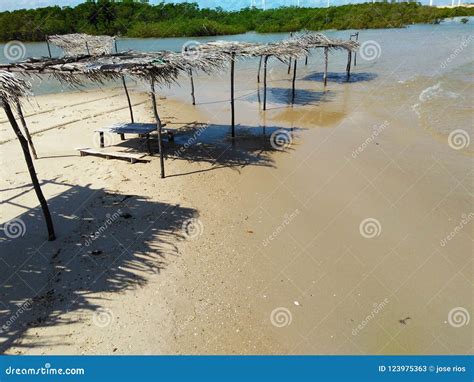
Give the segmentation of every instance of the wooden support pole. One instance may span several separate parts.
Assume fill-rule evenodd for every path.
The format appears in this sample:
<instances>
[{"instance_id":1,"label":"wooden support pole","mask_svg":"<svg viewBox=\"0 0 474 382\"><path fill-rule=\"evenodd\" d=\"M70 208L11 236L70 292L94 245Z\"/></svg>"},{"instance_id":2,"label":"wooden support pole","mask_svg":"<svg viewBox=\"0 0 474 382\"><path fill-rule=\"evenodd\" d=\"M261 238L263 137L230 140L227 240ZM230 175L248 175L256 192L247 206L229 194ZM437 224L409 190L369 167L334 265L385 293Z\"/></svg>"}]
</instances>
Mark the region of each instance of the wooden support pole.
<instances>
[{"instance_id":1,"label":"wooden support pole","mask_svg":"<svg viewBox=\"0 0 474 382\"><path fill-rule=\"evenodd\" d=\"M347 78L351 77L350 76L351 65L352 53L349 49L348 54L348 59L346 69L347 74Z\"/></svg>"},{"instance_id":2,"label":"wooden support pole","mask_svg":"<svg viewBox=\"0 0 474 382\"><path fill-rule=\"evenodd\" d=\"M257 83L260 83L260 75L262 63L263 56L260 56L259 64L258 68Z\"/></svg>"},{"instance_id":3,"label":"wooden support pole","mask_svg":"<svg viewBox=\"0 0 474 382\"><path fill-rule=\"evenodd\" d=\"M134 117L131 100L130 97L126 83L125 76L122 75L122 81L124 89L128 103L130 113L131 123L134 123Z\"/></svg>"},{"instance_id":4,"label":"wooden support pole","mask_svg":"<svg viewBox=\"0 0 474 382\"><path fill-rule=\"evenodd\" d=\"M88 41L85 42L86 48L88 55L91 55L89 48L89 46L87 42Z\"/></svg>"},{"instance_id":5,"label":"wooden support pole","mask_svg":"<svg viewBox=\"0 0 474 382\"><path fill-rule=\"evenodd\" d=\"M25 159L32 182L36 194L41 206L47 227L48 235L48 240L52 242L56 238L53 224L49 208L40 186L35 170L32 158L28 149L28 143L27 141L21 132L13 114L11 107L6 100L0 101L7 115L9 121L20 143Z\"/></svg>"},{"instance_id":6,"label":"wooden support pole","mask_svg":"<svg viewBox=\"0 0 474 382\"><path fill-rule=\"evenodd\" d=\"M52 55L50 46L48 38L48 36L46 36L46 40L48 52L50 58L52 58Z\"/></svg>"},{"instance_id":7,"label":"wooden support pole","mask_svg":"<svg viewBox=\"0 0 474 382\"><path fill-rule=\"evenodd\" d=\"M234 81L235 61L235 52L232 52L231 57L231 133L232 137L235 137L235 109L234 90Z\"/></svg>"},{"instance_id":8,"label":"wooden support pole","mask_svg":"<svg viewBox=\"0 0 474 382\"><path fill-rule=\"evenodd\" d=\"M292 61L292 60L291 56L289 62L287 73L288 74L290 74ZM292 38L293 34L293 32L290 32L290 39Z\"/></svg>"},{"instance_id":9,"label":"wooden support pole","mask_svg":"<svg viewBox=\"0 0 474 382\"><path fill-rule=\"evenodd\" d=\"M34 159L38 159L36 151L27 125L22 111L20 102L18 100L16 105L17 109L17 112L23 127L30 149Z\"/></svg>"},{"instance_id":10,"label":"wooden support pole","mask_svg":"<svg viewBox=\"0 0 474 382\"><path fill-rule=\"evenodd\" d=\"M152 102L154 116L157 124L158 136L158 144L159 148L160 160L161 178L165 178L164 155L162 145L162 123L158 113L157 106L156 98L155 95L154 78L152 78L151 81L151 94L150 94Z\"/></svg>"},{"instance_id":11,"label":"wooden support pole","mask_svg":"<svg viewBox=\"0 0 474 382\"><path fill-rule=\"evenodd\" d=\"M193 73L191 67L189 70L190 79L191 87L192 104L195 105L196 105L195 96L195 90L194 86Z\"/></svg>"},{"instance_id":12,"label":"wooden support pole","mask_svg":"<svg viewBox=\"0 0 474 382\"><path fill-rule=\"evenodd\" d=\"M134 120L132 107L131 103L130 98L126 84L125 78L122 74L122 81L127 99L129 107L131 119L131 123L134 123ZM116 39L114 37L114 42L115 52L118 53L118 48ZM125 140L125 134L120 134L120 136L121 140ZM147 139L147 143L149 147L149 139ZM103 140L102 139L101 144L103 144ZM149 152L151 152L150 149Z\"/></svg>"},{"instance_id":13,"label":"wooden support pole","mask_svg":"<svg viewBox=\"0 0 474 382\"><path fill-rule=\"evenodd\" d=\"M357 64L357 52L354 52L354 68ZM356 32L355 41L358 42L359 34L359 32Z\"/></svg>"},{"instance_id":14,"label":"wooden support pole","mask_svg":"<svg viewBox=\"0 0 474 382\"><path fill-rule=\"evenodd\" d=\"M295 96L295 86L296 78L297 64L297 60L295 57L294 64L293 72L292 87L292 104L294 104Z\"/></svg>"},{"instance_id":15,"label":"wooden support pole","mask_svg":"<svg viewBox=\"0 0 474 382\"><path fill-rule=\"evenodd\" d=\"M325 65L323 78L324 80L324 87L328 86L327 85L328 67L328 47L325 47L324 49L324 53Z\"/></svg>"},{"instance_id":16,"label":"wooden support pole","mask_svg":"<svg viewBox=\"0 0 474 382\"><path fill-rule=\"evenodd\" d=\"M264 112L266 109L267 89L267 66L268 56L265 56L264 59L264 92L263 107Z\"/></svg>"}]
</instances>

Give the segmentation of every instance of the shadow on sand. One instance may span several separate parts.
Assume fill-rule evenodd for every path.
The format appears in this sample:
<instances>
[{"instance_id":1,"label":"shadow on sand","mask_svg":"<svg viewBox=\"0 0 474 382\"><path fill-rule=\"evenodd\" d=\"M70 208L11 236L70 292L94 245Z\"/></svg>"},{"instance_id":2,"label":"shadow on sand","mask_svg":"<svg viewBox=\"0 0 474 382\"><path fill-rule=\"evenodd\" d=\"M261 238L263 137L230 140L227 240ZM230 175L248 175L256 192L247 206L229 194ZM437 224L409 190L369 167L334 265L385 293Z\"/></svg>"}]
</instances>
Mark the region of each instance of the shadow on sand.
<instances>
[{"instance_id":1,"label":"shadow on sand","mask_svg":"<svg viewBox=\"0 0 474 382\"><path fill-rule=\"evenodd\" d=\"M302 106L311 105L316 105L319 103L329 101L332 97L331 92L315 91L295 88L295 94L294 105ZM292 105L292 88L275 88L269 87L267 90L267 105L273 104L284 105ZM254 102L263 103L263 88L260 87L258 91L246 97L242 98L242 100L254 103Z\"/></svg>"},{"instance_id":2,"label":"shadow on sand","mask_svg":"<svg viewBox=\"0 0 474 382\"><path fill-rule=\"evenodd\" d=\"M6 351L13 345L21 347L20 338L25 338L27 328L66 325L73 323L60 317L66 312L75 311L86 314L85 319L90 321L101 303L92 296L100 292L116 292L146 284L149 277L165 267L170 257L179 255L176 243L184 238L183 225L187 220L196 216L195 210L175 205L148 200L140 196L111 193L104 190L59 183L53 180L49 182L64 187L64 191L48 201L59 239L53 242L44 241L46 236L43 217L39 208L31 209L9 222L14 222L19 230L15 230L4 224L0 233L0 354ZM54 344L66 343L67 338L34 337L34 347L45 347L54 340ZM6 203L13 203L15 198L10 198ZM30 347L33 341L28 341Z\"/></svg>"},{"instance_id":3,"label":"shadow on sand","mask_svg":"<svg viewBox=\"0 0 474 382\"><path fill-rule=\"evenodd\" d=\"M294 139L297 129L290 129L272 126L260 126L260 127L240 125L235 126L235 138L231 139L231 126L211 124L202 126L190 125L180 129L173 142L166 146L166 155L167 159L207 163L212 166L203 172L226 167L238 171L247 166L255 166L274 167L274 160L271 154L277 151L287 151L292 150L291 145Z\"/></svg>"},{"instance_id":4,"label":"shadow on sand","mask_svg":"<svg viewBox=\"0 0 474 382\"><path fill-rule=\"evenodd\" d=\"M271 155L272 152L281 151L287 152L292 150L292 146L296 133L302 129L296 128L291 129L273 126L255 126L235 125L235 138L231 139L231 125L203 124L193 122L185 125L175 131L175 137L173 141L164 140L163 148L166 160L181 160L191 162L207 163L211 167L179 174L171 174L167 173L167 177L186 175L201 172L206 172L223 168L230 168L238 171L247 166L257 166L274 167L274 161ZM143 151L143 140L135 139L127 139L126 141L120 142L118 146L137 151ZM157 143L154 139L152 147L156 156L158 156L158 148Z\"/></svg>"},{"instance_id":5,"label":"shadow on sand","mask_svg":"<svg viewBox=\"0 0 474 382\"><path fill-rule=\"evenodd\" d=\"M371 81L377 78L377 74L373 73L363 72L352 72L349 78L346 73L336 72L328 72L328 82L341 83L349 83L366 82ZM315 72L317 73L312 73L302 78L302 80L307 81L323 82L324 80L322 72Z\"/></svg>"}]
</instances>

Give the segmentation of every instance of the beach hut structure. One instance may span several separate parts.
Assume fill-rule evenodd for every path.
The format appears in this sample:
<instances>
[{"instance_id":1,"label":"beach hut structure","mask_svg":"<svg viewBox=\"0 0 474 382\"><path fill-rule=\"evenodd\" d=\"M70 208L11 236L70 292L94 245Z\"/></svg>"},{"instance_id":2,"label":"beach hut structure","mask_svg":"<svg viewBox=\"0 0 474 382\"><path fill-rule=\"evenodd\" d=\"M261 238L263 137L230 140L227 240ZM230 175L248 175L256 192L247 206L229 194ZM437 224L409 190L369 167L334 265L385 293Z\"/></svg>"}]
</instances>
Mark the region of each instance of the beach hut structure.
<instances>
[{"instance_id":1,"label":"beach hut structure","mask_svg":"<svg viewBox=\"0 0 474 382\"><path fill-rule=\"evenodd\" d=\"M268 58L274 57L283 62L288 62L291 70L291 63L293 62L292 96L292 103L294 102L295 90L297 59L308 56L309 49L304 45L293 39L288 39L277 42L265 44L260 46L258 53L263 59L263 110L266 111L267 97L267 80Z\"/></svg>"},{"instance_id":2,"label":"beach hut structure","mask_svg":"<svg viewBox=\"0 0 474 382\"><path fill-rule=\"evenodd\" d=\"M284 62L289 62L290 59L296 59L305 56L308 52L306 48L300 45L296 41L285 40L266 44L231 41L217 41L199 45L199 49L204 55L217 52L225 54L229 57L231 69L230 72L231 112L231 133L233 138L235 135L235 63L238 58L243 58L260 57L259 64L259 73L256 81L260 82L260 70L263 61L263 78L264 94L263 109L266 110L267 74L268 58L274 57Z\"/></svg>"},{"instance_id":3,"label":"beach hut structure","mask_svg":"<svg viewBox=\"0 0 474 382\"><path fill-rule=\"evenodd\" d=\"M180 73L189 73L190 69L203 71L207 73L217 70L225 64L225 55L215 52L197 57L188 57L184 54L165 51L157 52L142 52L128 51L97 56L82 53L77 56L66 56L58 58L45 57L37 58L31 58L18 62L0 65L0 70L19 73L26 75L50 75L69 86L80 86L87 81L99 84L109 80L120 80L126 75L131 76L150 83L150 93L155 119L155 124L158 135L158 142L160 157L161 178L165 178L164 159L162 145L162 124L158 111L155 93L156 85L165 86L176 82Z\"/></svg>"},{"instance_id":4,"label":"beach hut structure","mask_svg":"<svg viewBox=\"0 0 474 382\"><path fill-rule=\"evenodd\" d=\"M348 40L331 39L323 34L313 32L303 31L288 40L293 40L308 49L315 49L320 48L324 49L324 71L323 78L324 86L327 87L327 82L329 59L329 51L344 50L348 51L348 60L346 70L348 77L350 76L351 57L352 53L357 51L359 47L358 41Z\"/></svg>"},{"instance_id":5,"label":"beach hut structure","mask_svg":"<svg viewBox=\"0 0 474 382\"><path fill-rule=\"evenodd\" d=\"M34 164L28 146L28 139L25 138L18 125L12 109L12 105L17 105L17 110L21 110L19 107L22 97L27 96L29 89L29 85L23 80L10 73L0 70L0 105L4 110L15 134L19 140L35 192L40 203L46 223L48 234L48 240L55 240L55 233L53 223L47 202L42 192L35 169ZM27 137L29 134L26 129ZM21 116L22 121L25 119Z\"/></svg>"},{"instance_id":6,"label":"beach hut structure","mask_svg":"<svg viewBox=\"0 0 474 382\"><path fill-rule=\"evenodd\" d=\"M230 41L216 41L198 45L198 50L203 57L212 54L221 54L225 55L230 63L230 82L231 104L231 136L235 138L235 63L237 58L251 57L255 57L260 44L244 42Z\"/></svg>"},{"instance_id":7,"label":"beach hut structure","mask_svg":"<svg viewBox=\"0 0 474 382\"><path fill-rule=\"evenodd\" d=\"M54 45L63 50L64 56L75 57L85 55L94 56L98 56L110 54L114 52L118 53L117 40L116 36L100 35L91 35L79 33L73 33L75 34L57 35L51 35L46 37L49 55L52 59L50 44ZM121 80L129 107L130 119L132 124L135 122L130 95L126 83L125 76L122 76ZM120 138L124 139L123 133Z\"/></svg>"},{"instance_id":8,"label":"beach hut structure","mask_svg":"<svg viewBox=\"0 0 474 382\"><path fill-rule=\"evenodd\" d=\"M266 110L266 71L267 67L266 60L270 57L273 50L278 51L282 54L285 50L289 53L288 57L283 57L279 54L276 55L280 60L288 62L288 74L290 73L292 58L293 60L292 93L292 103L294 103L295 97L295 89L297 65L297 60L302 54L301 50L305 50L305 65L307 65L309 52L312 49L320 48L324 49L324 67L323 78L324 86L327 87L327 82L329 58L329 50L347 50L348 54L348 62L346 69L349 78L350 75L351 54L356 52L359 46L358 41L330 39L324 34L304 31L297 34L292 34L290 38L276 43L267 44L269 52L268 55L262 55L260 58L257 77L257 82L260 83L260 74L263 60L264 76L264 93L263 110Z\"/></svg>"},{"instance_id":9,"label":"beach hut structure","mask_svg":"<svg viewBox=\"0 0 474 382\"><path fill-rule=\"evenodd\" d=\"M359 38L359 32L355 32L355 33L350 34L350 40L351 40L354 38L353 42L354 41L358 42ZM355 51L354 54L354 67L357 66L357 51Z\"/></svg>"},{"instance_id":10,"label":"beach hut structure","mask_svg":"<svg viewBox=\"0 0 474 382\"><path fill-rule=\"evenodd\" d=\"M86 55L93 56L97 56L110 54L114 51L116 39L116 36L100 35L95 36L86 34L74 33L75 34L57 35L50 35L46 37L46 41L62 49L65 56L73 57Z\"/></svg>"}]
</instances>

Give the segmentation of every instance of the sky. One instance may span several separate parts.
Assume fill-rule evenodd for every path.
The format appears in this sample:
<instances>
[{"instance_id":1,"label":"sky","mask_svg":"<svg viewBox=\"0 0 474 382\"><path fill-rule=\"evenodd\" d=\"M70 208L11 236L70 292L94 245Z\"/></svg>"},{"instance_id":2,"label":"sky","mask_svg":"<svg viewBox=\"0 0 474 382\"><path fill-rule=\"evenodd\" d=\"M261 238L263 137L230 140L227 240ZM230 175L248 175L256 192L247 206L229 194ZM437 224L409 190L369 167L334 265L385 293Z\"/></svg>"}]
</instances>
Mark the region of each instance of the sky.
<instances>
[{"instance_id":1,"label":"sky","mask_svg":"<svg viewBox=\"0 0 474 382\"><path fill-rule=\"evenodd\" d=\"M35 8L55 5L62 6L74 6L86 0L0 0L0 11L30 8ZM252 5L262 7L263 0L189 0L188 2L196 2L202 7L214 8L218 6L229 10L233 10ZM265 0L267 8L282 6L294 6L298 5L303 6L323 7L327 6L327 0ZM365 2L370 0L330 0L330 5L338 5L350 3ZM435 5L451 4L451 0L434 0ZM150 3L158 3L162 0L150 0ZM164 1L167 2L186 2L182 0ZM430 0L421 0L425 5Z\"/></svg>"}]
</instances>

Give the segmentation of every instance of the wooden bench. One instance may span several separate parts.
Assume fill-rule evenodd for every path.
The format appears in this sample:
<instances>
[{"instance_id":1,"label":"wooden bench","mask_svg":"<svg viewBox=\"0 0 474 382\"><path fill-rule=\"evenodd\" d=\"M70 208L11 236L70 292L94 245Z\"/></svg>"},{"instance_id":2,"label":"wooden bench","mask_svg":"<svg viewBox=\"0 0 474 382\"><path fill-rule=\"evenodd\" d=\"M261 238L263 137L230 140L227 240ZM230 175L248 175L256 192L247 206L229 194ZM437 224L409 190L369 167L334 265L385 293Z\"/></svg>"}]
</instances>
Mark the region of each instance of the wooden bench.
<instances>
[{"instance_id":1,"label":"wooden bench","mask_svg":"<svg viewBox=\"0 0 474 382\"><path fill-rule=\"evenodd\" d=\"M107 159L115 158L116 159L124 159L129 160L131 164L138 162L149 162L149 160L144 158L146 154L140 154L121 152L114 152L102 150L99 150L91 148L76 148L77 151L79 151L81 156L92 155L104 157Z\"/></svg>"}]
</instances>

